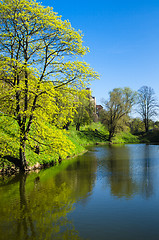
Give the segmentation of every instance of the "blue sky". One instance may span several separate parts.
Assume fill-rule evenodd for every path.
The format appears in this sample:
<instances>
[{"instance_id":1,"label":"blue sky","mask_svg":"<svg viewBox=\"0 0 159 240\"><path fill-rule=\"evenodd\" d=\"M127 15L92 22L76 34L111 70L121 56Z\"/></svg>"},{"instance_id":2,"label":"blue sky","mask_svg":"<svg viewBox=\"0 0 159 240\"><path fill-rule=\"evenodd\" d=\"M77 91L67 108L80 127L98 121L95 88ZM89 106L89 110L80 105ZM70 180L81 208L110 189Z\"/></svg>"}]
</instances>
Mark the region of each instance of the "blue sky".
<instances>
[{"instance_id":1,"label":"blue sky","mask_svg":"<svg viewBox=\"0 0 159 240\"><path fill-rule=\"evenodd\" d=\"M100 0L96 1L90 0L82 0L78 1L72 0L42 0L42 5L53 7L55 12L58 12L58 15L62 15L62 19L68 19L74 28L82 30L84 37L84 45L90 47L90 52L83 59L90 64L101 76L101 80L92 82L91 87L93 94L96 98L97 104L101 104L101 99L103 98L108 99L108 92L117 87L129 87L133 90L137 90L144 85L150 86L155 90L156 96L159 100L159 0Z\"/></svg>"}]
</instances>

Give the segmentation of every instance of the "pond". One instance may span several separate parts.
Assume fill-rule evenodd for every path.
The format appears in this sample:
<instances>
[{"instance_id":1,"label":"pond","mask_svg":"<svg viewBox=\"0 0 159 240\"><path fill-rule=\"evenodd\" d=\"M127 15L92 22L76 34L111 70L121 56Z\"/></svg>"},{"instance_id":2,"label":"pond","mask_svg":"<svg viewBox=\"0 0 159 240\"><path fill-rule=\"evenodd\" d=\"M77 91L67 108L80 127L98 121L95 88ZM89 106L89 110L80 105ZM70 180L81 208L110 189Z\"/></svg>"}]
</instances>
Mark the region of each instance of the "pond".
<instances>
[{"instance_id":1,"label":"pond","mask_svg":"<svg viewBox=\"0 0 159 240\"><path fill-rule=\"evenodd\" d=\"M4 240L39 239L72 240L76 239L105 240L159 240L159 145L133 144L128 145L110 145L89 147L87 153L72 159L63 161L61 165L44 170L26 175L20 175L8 178L0 178L0 239Z\"/></svg>"}]
</instances>

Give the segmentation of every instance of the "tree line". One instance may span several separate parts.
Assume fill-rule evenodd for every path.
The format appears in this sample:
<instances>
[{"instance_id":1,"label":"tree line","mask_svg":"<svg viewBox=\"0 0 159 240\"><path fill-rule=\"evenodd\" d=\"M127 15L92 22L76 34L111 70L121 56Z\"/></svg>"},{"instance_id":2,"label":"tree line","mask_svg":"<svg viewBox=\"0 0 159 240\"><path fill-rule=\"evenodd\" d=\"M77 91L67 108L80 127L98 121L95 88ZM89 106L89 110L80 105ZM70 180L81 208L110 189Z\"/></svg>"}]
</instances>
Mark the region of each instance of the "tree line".
<instances>
[{"instance_id":1,"label":"tree line","mask_svg":"<svg viewBox=\"0 0 159 240\"><path fill-rule=\"evenodd\" d=\"M117 131L121 130L123 131L125 127L129 127L133 133L143 129L143 127L146 134L149 130L153 117L157 117L159 105L155 96L155 92L152 88L147 86L143 86L137 91L139 92L133 91L128 87L122 88L116 88L109 92L109 100L104 101L104 107L106 108L100 111L100 119L103 124L107 127L109 134L109 142L114 137ZM135 111L139 114L140 118L130 118L130 114L134 106Z\"/></svg>"}]
</instances>

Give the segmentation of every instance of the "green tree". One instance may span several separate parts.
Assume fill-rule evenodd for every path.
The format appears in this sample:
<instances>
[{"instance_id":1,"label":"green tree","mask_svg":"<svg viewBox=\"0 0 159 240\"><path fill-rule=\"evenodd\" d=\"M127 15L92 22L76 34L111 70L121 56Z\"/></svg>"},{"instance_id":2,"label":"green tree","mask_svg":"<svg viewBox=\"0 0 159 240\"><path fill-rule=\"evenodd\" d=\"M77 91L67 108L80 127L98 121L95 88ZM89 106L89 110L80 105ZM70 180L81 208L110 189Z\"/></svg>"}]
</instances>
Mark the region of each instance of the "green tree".
<instances>
[{"instance_id":1,"label":"green tree","mask_svg":"<svg viewBox=\"0 0 159 240\"><path fill-rule=\"evenodd\" d=\"M135 133L144 132L144 125L143 121L139 118L133 118L135 119L131 119L129 123L130 129L133 134Z\"/></svg>"},{"instance_id":2,"label":"green tree","mask_svg":"<svg viewBox=\"0 0 159 240\"><path fill-rule=\"evenodd\" d=\"M159 121L155 121L154 124L154 128L155 130L159 130Z\"/></svg>"},{"instance_id":3,"label":"green tree","mask_svg":"<svg viewBox=\"0 0 159 240\"><path fill-rule=\"evenodd\" d=\"M15 119L19 128L19 150L20 168L23 172L27 167L25 150L26 146L26 142L29 138L29 134L33 124L38 124L42 128L44 122L51 121L53 112L58 112L58 108L55 100L61 89L67 86L75 89L84 87L90 80L98 77L98 74L91 69L87 63L74 60L74 56L84 56L89 50L82 45L82 35L80 31L75 31L71 26L70 21L62 21L60 16L55 13L52 8L43 6L35 1L31 0L2 0L0 3L0 48L1 52L0 61L0 111L4 114ZM72 61L68 60L72 55ZM65 121L66 114L63 118Z\"/></svg>"},{"instance_id":4,"label":"green tree","mask_svg":"<svg viewBox=\"0 0 159 240\"><path fill-rule=\"evenodd\" d=\"M126 88L116 88L112 90L114 91L109 92L109 100L107 101L105 101L105 112L102 114L104 118L103 121L103 123L107 126L109 133L109 141L111 141L117 130L118 129L125 124L126 119L127 115L131 112L131 109L135 101L136 93L129 88L125 87Z\"/></svg>"},{"instance_id":5,"label":"green tree","mask_svg":"<svg viewBox=\"0 0 159 240\"><path fill-rule=\"evenodd\" d=\"M142 86L138 91L138 107L137 111L140 115L145 126L145 132L148 132L150 124L150 120L152 120L152 117L157 116L158 113L157 112L159 106L155 97L155 93L153 89L152 88L147 86Z\"/></svg>"},{"instance_id":6,"label":"green tree","mask_svg":"<svg viewBox=\"0 0 159 240\"><path fill-rule=\"evenodd\" d=\"M54 112L53 113L52 119L52 123L58 127L59 128L65 128L65 126L69 126L69 123L73 120L74 112L76 108L76 103L75 98L78 93L78 91L74 91L72 88L72 91L68 88L65 87L65 89L61 89L60 94L59 93L57 97L56 95L56 106L58 107L58 111Z\"/></svg>"},{"instance_id":7,"label":"green tree","mask_svg":"<svg viewBox=\"0 0 159 240\"><path fill-rule=\"evenodd\" d=\"M83 95L82 95L75 99L77 99L78 105L75 112L73 121L76 127L76 130L79 131L80 131L80 126L86 125L93 121L95 109L94 108L94 104L91 100L90 98L90 94L89 90L83 90Z\"/></svg>"}]
</instances>

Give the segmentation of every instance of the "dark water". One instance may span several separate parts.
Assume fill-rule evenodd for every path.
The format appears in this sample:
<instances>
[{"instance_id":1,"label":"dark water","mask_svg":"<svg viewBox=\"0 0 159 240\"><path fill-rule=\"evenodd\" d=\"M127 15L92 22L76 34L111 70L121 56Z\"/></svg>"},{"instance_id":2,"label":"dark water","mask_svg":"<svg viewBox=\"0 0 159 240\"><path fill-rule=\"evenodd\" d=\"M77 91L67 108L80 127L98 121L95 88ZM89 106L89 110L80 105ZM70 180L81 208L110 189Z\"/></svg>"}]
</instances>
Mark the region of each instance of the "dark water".
<instances>
[{"instance_id":1,"label":"dark water","mask_svg":"<svg viewBox=\"0 0 159 240\"><path fill-rule=\"evenodd\" d=\"M159 240L159 146L142 144L140 145L110 146L98 146L90 149L87 153L72 160L68 160L64 162L59 166L28 175L25 175L0 179L0 239L6 240L31 239L55 239L64 240L69 239L122 240Z\"/></svg>"}]
</instances>

